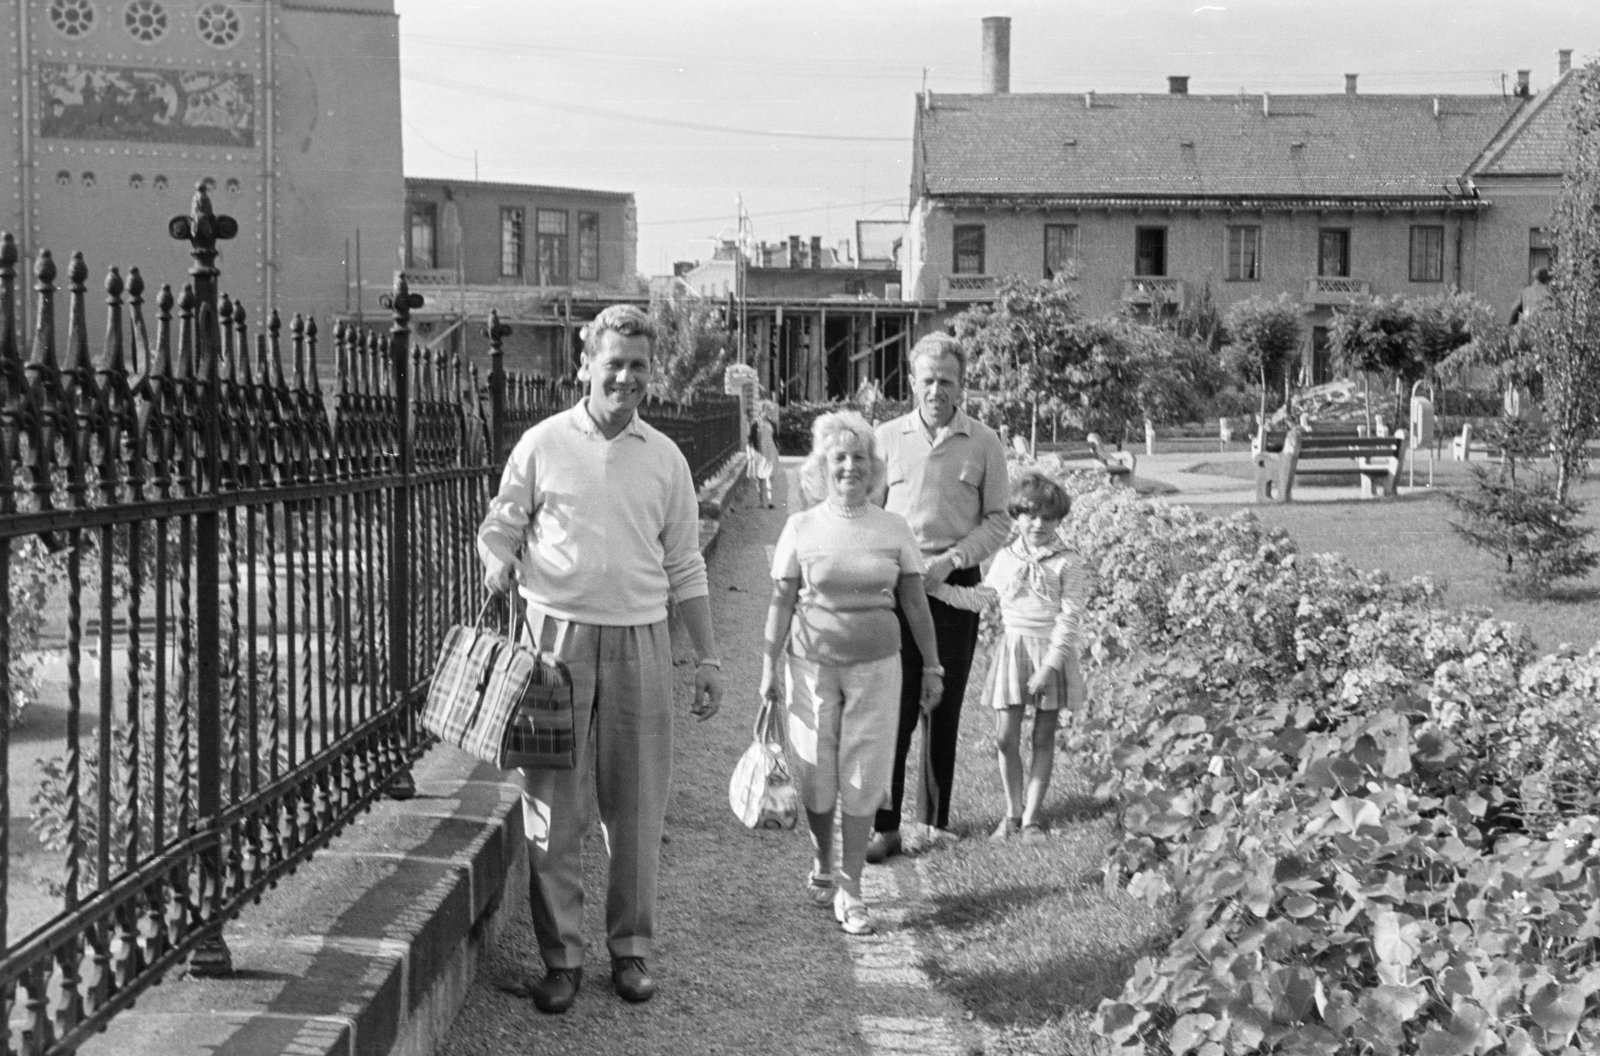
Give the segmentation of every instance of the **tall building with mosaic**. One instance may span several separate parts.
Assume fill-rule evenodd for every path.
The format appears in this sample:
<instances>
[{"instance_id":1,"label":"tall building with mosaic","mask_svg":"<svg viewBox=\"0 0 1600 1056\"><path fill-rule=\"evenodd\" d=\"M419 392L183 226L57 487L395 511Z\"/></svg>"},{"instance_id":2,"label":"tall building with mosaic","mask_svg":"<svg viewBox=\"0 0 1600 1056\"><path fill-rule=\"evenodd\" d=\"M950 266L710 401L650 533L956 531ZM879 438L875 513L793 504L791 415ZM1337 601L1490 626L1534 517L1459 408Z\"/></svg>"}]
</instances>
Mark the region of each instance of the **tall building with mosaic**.
<instances>
[{"instance_id":1,"label":"tall building with mosaic","mask_svg":"<svg viewBox=\"0 0 1600 1056\"><path fill-rule=\"evenodd\" d=\"M389 0L0 0L0 71L10 102L0 126L0 161L10 185L0 189L0 230L13 232L27 260L46 247L59 259L82 249L95 277L111 266L139 265L148 283L181 282L187 265L187 246L166 237L168 219L187 210L196 183L207 183L216 211L236 217L240 234L222 248L223 287L257 314L268 304L319 315L377 309L377 297L390 284L404 227L397 14Z\"/></svg>"}]
</instances>

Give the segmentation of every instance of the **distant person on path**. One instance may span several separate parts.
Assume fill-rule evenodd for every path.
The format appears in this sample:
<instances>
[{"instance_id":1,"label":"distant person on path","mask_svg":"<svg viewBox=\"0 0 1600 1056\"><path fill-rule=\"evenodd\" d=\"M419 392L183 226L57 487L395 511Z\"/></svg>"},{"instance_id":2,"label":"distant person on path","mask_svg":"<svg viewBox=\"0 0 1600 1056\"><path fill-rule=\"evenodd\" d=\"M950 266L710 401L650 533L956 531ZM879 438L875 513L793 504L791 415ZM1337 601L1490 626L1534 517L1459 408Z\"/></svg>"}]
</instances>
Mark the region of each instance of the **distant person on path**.
<instances>
[{"instance_id":1,"label":"distant person on path","mask_svg":"<svg viewBox=\"0 0 1600 1056\"><path fill-rule=\"evenodd\" d=\"M757 481L759 501L768 509L774 508L772 489L772 478L778 464L779 455L775 442L775 423L778 412L776 405L766 400L757 401L748 442L748 475Z\"/></svg>"},{"instance_id":2,"label":"distant person on path","mask_svg":"<svg viewBox=\"0 0 1600 1056\"><path fill-rule=\"evenodd\" d=\"M1515 326L1526 321L1549 301L1551 274L1548 267L1540 267L1536 271L1532 282L1522 290L1510 316L1509 324Z\"/></svg>"},{"instance_id":3,"label":"distant person on path","mask_svg":"<svg viewBox=\"0 0 1600 1056\"><path fill-rule=\"evenodd\" d=\"M671 774L674 672L667 619L668 595L675 597L698 660L691 712L703 721L718 712L721 689L704 562L698 544L699 508L689 466L677 446L636 414L651 376L655 330L648 315L633 306L617 305L603 310L587 328L580 379L589 385L583 402L530 428L514 447L477 539L489 589L503 593L516 583L527 602L526 636L538 648L558 654L569 667L573 681L579 765L572 771L524 770L523 814L530 856L532 919L547 974L531 987L534 1004L543 1012L565 1012L579 991L584 957L582 848L592 814L583 790L592 770L610 863L606 921L614 987L626 1001L647 1002L656 990L645 963L651 952L659 856Z\"/></svg>"},{"instance_id":4,"label":"distant person on path","mask_svg":"<svg viewBox=\"0 0 1600 1056\"><path fill-rule=\"evenodd\" d=\"M1080 710L1087 696L1079 662L1079 627L1091 584L1087 565L1060 534L1061 523L1070 510L1070 498L1059 484L1039 472L1028 472L1015 483L1008 511L1015 521L1017 537L996 555L980 586L968 588L942 584L929 588L930 598L976 612L997 605L1004 632L989 660L983 696L996 718L997 759L1008 809L990 839L1036 841L1048 836L1039 815L1050 785L1056 751L1055 736L1061 712ZM1020 737L1027 707L1034 707L1030 762L1025 774Z\"/></svg>"},{"instance_id":5,"label":"distant person on path","mask_svg":"<svg viewBox=\"0 0 1600 1056\"><path fill-rule=\"evenodd\" d=\"M927 584L975 585L980 579L979 565L1005 542L1012 526L1006 512L1009 495L1005 450L997 433L961 410L967 353L955 338L938 332L919 340L908 355L915 406L910 413L879 425L876 436L888 468L883 506L906 519L928 564ZM927 794L934 804L933 816L926 820L942 833L947 831L961 709L979 628L979 615L929 600L937 641L937 663L943 663L943 694L929 715ZM866 860L875 863L901 851L901 811L904 795L906 757L920 713L918 676L925 666L924 653L900 607L902 687L890 806L878 812Z\"/></svg>"},{"instance_id":6,"label":"distant person on path","mask_svg":"<svg viewBox=\"0 0 1600 1056\"><path fill-rule=\"evenodd\" d=\"M773 552L774 589L767 620L760 694L775 705L785 701L778 670L786 656L788 728L791 761L806 813L815 856L805 889L816 906L830 908L847 934L870 934L875 926L861 894L861 873L876 811L890 803L890 781L902 693L898 610L924 655L936 657L935 632L923 586L924 565L919 546L904 518L869 503L868 496L882 481L884 469L869 422L856 412L831 412L814 420L812 449L801 470L810 493L826 495L825 501L789 517ZM916 673L910 693L924 707L932 707L941 692L941 673L935 660ZM835 874L833 827L836 807L842 814L842 859Z\"/></svg>"}]
</instances>

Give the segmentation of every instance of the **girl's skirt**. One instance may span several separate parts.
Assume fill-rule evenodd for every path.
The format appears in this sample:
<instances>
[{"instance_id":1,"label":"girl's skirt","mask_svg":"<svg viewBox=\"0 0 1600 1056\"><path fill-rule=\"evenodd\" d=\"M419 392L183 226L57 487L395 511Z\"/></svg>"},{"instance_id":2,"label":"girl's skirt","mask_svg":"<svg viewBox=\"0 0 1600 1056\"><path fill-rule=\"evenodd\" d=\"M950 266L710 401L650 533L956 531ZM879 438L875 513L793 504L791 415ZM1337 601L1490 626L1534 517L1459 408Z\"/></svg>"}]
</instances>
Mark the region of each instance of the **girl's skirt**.
<instances>
[{"instance_id":1,"label":"girl's skirt","mask_svg":"<svg viewBox=\"0 0 1600 1056\"><path fill-rule=\"evenodd\" d=\"M1043 665L1049 650L1048 638L1019 635L1006 632L990 656L984 691L984 701L994 709L1033 705L1042 710L1078 709L1086 699L1086 687L1076 655L1068 655L1064 671L1053 671L1039 694L1029 694L1027 686L1034 673Z\"/></svg>"}]
</instances>

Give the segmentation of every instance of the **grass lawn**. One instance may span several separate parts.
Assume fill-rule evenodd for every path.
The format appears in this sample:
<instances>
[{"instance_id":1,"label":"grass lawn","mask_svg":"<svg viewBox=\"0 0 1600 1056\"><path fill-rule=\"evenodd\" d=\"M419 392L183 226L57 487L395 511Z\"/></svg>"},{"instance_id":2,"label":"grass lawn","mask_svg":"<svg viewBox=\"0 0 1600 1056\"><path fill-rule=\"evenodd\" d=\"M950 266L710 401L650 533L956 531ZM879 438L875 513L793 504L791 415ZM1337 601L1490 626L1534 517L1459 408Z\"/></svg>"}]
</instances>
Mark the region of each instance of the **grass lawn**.
<instances>
[{"instance_id":1,"label":"grass lawn","mask_svg":"<svg viewBox=\"0 0 1600 1056\"><path fill-rule=\"evenodd\" d=\"M1052 838L1041 844L989 843L987 836L1004 812L991 718L978 697L982 671L974 670L964 711L951 823L964 839L923 858L932 911L907 921L929 954L922 968L984 1030L987 1056L1059 1055L1089 1053L1095 1037L1089 1026L1101 999L1119 994L1137 959L1164 935L1165 915L1120 894L1107 895L1101 887L1102 850L1113 831L1101 805L1092 800L1088 776L1074 771L1072 759L1060 755L1045 817Z\"/></svg>"},{"instance_id":2,"label":"grass lawn","mask_svg":"<svg viewBox=\"0 0 1600 1056\"><path fill-rule=\"evenodd\" d=\"M986 838L1004 810L994 757L992 718L980 705L981 659L967 694L951 824L965 838L923 858L932 911L907 925L920 931L927 954L924 970L985 1030L986 1054L1064 1056L1094 1052L1095 1038L1089 1026L1101 998L1118 995L1136 960L1163 940L1166 915L1120 895L1106 895L1101 886L1102 848L1113 830L1089 794L1093 776L1077 772L1073 758L1060 754L1046 817L1053 835L1045 844L991 844ZM1524 624L1545 652L1567 643L1586 649L1600 639L1600 574L1566 586L1548 598L1533 600L1503 598L1494 588L1495 562L1462 543L1447 523L1455 514L1439 490L1382 502L1358 501L1216 507L1219 514L1246 507L1267 523L1283 525L1306 552L1339 552L1357 563L1402 577L1426 573L1447 585L1446 604L1490 608L1496 616ZM1588 503L1584 522L1600 528L1600 479L1579 487L1576 497ZM1465 482L1467 466L1436 462L1434 480L1441 489ZM1196 468L1254 479L1249 464L1234 462Z\"/></svg>"}]
</instances>

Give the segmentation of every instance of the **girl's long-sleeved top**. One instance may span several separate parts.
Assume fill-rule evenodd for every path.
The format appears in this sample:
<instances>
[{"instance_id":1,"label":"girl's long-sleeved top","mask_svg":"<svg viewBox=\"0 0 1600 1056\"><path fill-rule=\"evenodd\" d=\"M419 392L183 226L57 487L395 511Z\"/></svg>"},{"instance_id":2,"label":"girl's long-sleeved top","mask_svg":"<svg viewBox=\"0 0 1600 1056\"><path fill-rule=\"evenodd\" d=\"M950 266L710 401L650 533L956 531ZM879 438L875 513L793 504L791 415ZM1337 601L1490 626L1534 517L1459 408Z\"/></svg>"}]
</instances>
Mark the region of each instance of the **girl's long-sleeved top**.
<instances>
[{"instance_id":1,"label":"girl's long-sleeved top","mask_svg":"<svg viewBox=\"0 0 1600 1056\"><path fill-rule=\"evenodd\" d=\"M1048 639L1047 665L1064 671L1067 657L1077 655L1082 616L1091 588L1090 572L1080 555L1059 539L1040 551L1031 550L1020 536L996 553L982 584L967 588L944 583L929 589L928 595L955 607L978 611L997 604L1006 634Z\"/></svg>"}]
</instances>

